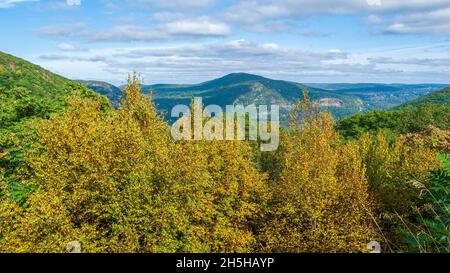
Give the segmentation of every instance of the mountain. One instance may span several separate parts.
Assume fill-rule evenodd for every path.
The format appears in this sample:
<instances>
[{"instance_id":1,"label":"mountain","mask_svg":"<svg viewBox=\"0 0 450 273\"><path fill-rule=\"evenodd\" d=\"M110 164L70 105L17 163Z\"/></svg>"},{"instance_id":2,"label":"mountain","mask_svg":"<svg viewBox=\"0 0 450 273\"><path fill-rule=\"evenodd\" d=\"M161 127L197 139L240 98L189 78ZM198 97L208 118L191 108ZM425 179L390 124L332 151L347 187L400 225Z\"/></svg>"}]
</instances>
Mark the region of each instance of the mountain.
<instances>
[{"instance_id":1,"label":"mountain","mask_svg":"<svg viewBox=\"0 0 450 273\"><path fill-rule=\"evenodd\" d=\"M412 107L416 108L424 106L428 104L444 106L450 106L450 88L446 88L446 89L426 95L421 97L414 100L412 100L402 105L401 104L401 108L408 107Z\"/></svg>"},{"instance_id":2,"label":"mountain","mask_svg":"<svg viewBox=\"0 0 450 273\"><path fill-rule=\"evenodd\" d=\"M165 84L160 84L143 86L144 93L152 93L155 102L159 110L168 113L175 105L180 104L189 105L192 97L197 96L203 98L204 105L216 104L224 108L227 105L239 104L248 105L267 105L276 104L280 105L281 115L283 121L286 117L290 108L296 100L301 98L303 89L307 89L309 93L310 98L314 101L323 109L331 112L337 118L341 118L357 112L364 111L363 103L358 97L348 94L344 94L307 86L302 84L293 82L269 79L261 76L243 73L233 73L217 79L198 84L181 84L177 85Z\"/></svg>"},{"instance_id":3,"label":"mountain","mask_svg":"<svg viewBox=\"0 0 450 273\"><path fill-rule=\"evenodd\" d=\"M366 133L376 133L381 130L391 135L405 134L410 133L419 133L428 130L430 125L441 130L450 130L450 88L429 94L408 102L392 109L386 110L377 110L364 114L359 113L337 121L336 127L340 132L341 136L348 139L356 139Z\"/></svg>"},{"instance_id":4,"label":"mountain","mask_svg":"<svg viewBox=\"0 0 450 273\"><path fill-rule=\"evenodd\" d=\"M80 84L67 79L19 58L0 52L0 176L1 188L6 185L10 190L13 198L23 196L22 187L20 181L17 177L17 171L24 162L24 157L33 141L36 134L35 126L42 120L48 118L50 114L63 110L66 105L66 97L74 93L78 93L85 97L97 97L103 100L99 95ZM105 105L110 105L105 98L104 99Z\"/></svg>"},{"instance_id":5,"label":"mountain","mask_svg":"<svg viewBox=\"0 0 450 273\"><path fill-rule=\"evenodd\" d=\"M36 117L46 117L50 113L62 109L64 102L64 97L69 93L67 89L72 83L71 81L55 74L38 66L11 55L0 52L0 106L1 110L0 117L0 128L3 132L11 126L17 125L23 122ZM2 145L0 142L0 149Z\"/></svg>"},{"instance_id":6,"label":"mountain","mask_svg":"<svg viewBox=\"0 0 450 273\"><path fill-rule=\"evenodd\" d=\"M241 73L233 73L217 79L197 84L166 84L144 85L142 90L146 93L152 93L155 102L159 110L168 114L175 105L180 104L189 105L192 97L201 95L204 105L216 104L222 107L233 104L256 105L262 105L279 104L281 111L281 119L285 120L291 106L301 97L303 89L307 89L312 100L316 102L322 109L330 112L338 119L357 113L366 113L372 110L392 108L437 90L447 85L419 84L414 85L392 84L304 84L289 81L275 80L256 75ZM17 121L24 117L46 117L50 113L64 108L64 98L75 89L92 90L109 98L112 103L117 106L122 93L119 88L106 82L94 81L72 81L19 58L0 52L0 102L3 112L0 116L0 124L4 127L7 122ZM441 101L448 93L443 92L428 96L406 105L419 104L424 100Z\"/></svg>"},{"instance_id":7,"label":"mountain","mask_svg":"<svg viewBox=\"0 0 450 273\"><path fill-rule=\"evenodd\" d=\"M105 96L116 106L117 106L119 101L122 96L122 92L121 89L111 84L105 82L99 81L78 80L77 82L78 82L90 89L100 94Z\"/></svg>"},{"instance_id":8,"label":"mountain","mask_svg":"<svg viewBox=\"0 0 450 273\"><path fill-rule=\"evenodd\" d=\"M3 129L27 119L48 117L50 113L63 109L65 105L65 98L73 92L82 92L83 95L90 96L99 96L95 93L80 84L65 78L24 60L2 52L0 52L0 106L1 110L0 117L0 128Z\"/></svg>"},{"instance_id":9,"label":"mountain","mask_svg":"<svg viewBox=\"0 0 450 273\"><path fill-rule=\"evenodd\" d=\"M326 90L345 91L351 92L356 91L385 92L393 92L401 90L416 90L427 89L431 90L438 89L438 90L449 86L449 84L391 84L369 83L307 83L306 85L319 88L326 89Z\"/></svg>"},{"instance_id":10,"label":"mountain","mask_svg":"<svg viewBox=\"0 0 450 273\"><path fill-rule=\"evenodd\" d=\"M0 52L0 88L4 90L9 90L17 88L21 88L29 90L31 93L30 95L37 98L42 98L46 97L57 98L65 95L65 88L71 81L55 74L38 66L24 60L2 52Z\"/></svg>"},{"instance_id":11,"label":"mountain","mask_svg":"<svg viewBox=\"0 0 450 273\"><path fill-rule=\"evenodd\" d=\"M338 92L346 94L350 94L358 97L364 101L364 107L366 111L388 109L398 106L409 101L431 93L442 89L449 86L444 84L386 84L364 83L355 84L339 83L335 83L331 84L307 84L314 87L315 87Z\"/></svg>"}]
</instances>

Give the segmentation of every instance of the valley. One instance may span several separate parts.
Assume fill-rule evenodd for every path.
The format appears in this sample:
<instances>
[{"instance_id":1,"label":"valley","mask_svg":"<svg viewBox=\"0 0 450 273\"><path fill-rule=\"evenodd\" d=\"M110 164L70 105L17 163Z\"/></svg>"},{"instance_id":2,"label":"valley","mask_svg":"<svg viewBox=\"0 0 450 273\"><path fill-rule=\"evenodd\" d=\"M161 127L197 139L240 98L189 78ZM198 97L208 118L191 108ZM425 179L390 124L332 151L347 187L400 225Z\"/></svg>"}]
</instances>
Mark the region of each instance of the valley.
<instances>
[{"instance_id":1,"label":"valley","mask_svg":"<svg viewBox=\"0 0 450 273\"><path fill-rule=\"evenodd\" d=\"M198 96L203 98L205 105L215 104L220 106L240 104L245 105L262 105L279 104L281 109L280 118L285 121L291 108L302 95L302 90L307 90L311 98L322 110L331 112L337 120L358 113L365 113L375 110L383 110L392 108L417 98L445 88L450 85L438 84L344 84L340 83L320 84L309 83L305 84L294 82L271 79L256 75L244 73L233 73L217 79L197 84L156 84L143 86L143 92L152 95L159 111L165 113L168 120L170 111L175 105L181 104L188 105L192 97ZM84 85L100 94L105 95L117 106L120 97L119 88L103 82L87 81L79 81Z\"/></svg>"}]
</instances>

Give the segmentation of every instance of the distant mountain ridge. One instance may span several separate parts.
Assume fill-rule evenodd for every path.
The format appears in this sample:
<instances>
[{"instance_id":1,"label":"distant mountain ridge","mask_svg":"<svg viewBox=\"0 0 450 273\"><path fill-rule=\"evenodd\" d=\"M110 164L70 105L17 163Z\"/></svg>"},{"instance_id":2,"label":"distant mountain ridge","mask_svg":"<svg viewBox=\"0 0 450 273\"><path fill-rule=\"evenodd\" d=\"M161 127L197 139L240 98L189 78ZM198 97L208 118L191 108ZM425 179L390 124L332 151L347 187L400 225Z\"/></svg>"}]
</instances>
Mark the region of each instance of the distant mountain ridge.
<instances>
[{"instance_id":1,"label":"distant mountain ridge","mask_svg":"<svg viewBox=\"0 0 450 273\"><path fill-rule=\"evenodd\" d=\"M366 111L377 110L384 110L393 108L420 97L440 90L449 86L448 84L386 84L364 83L353 84L343 83L333 83L331 84L307 84L312 86L347 94L350 94L358 97L364 101Z\"/></svg>"},{"instance_id":2,"label":"distant mountain ridge","mask_svg":"<svg viewBox=\"0 0 450 273\"><path fill-rule=\"evenodd\" d=\"M416 108L424 106L428 104L431 104L443 106L450 106L450 88L447 88L440 91L429 94L418 98L407 102L400 106L399 108L409 107L413 107Z\"/></svg>"},{"instance_id":3,"label":"distant mountain ridge","mask_svg":"<svg viewBox=\"0 0 450 273\"><path fill-rule=\"evenodd\" d=\"M379 83L304 83L309 86L320 88L328 90L352 92L353 91L362 91L360 90L383 92L389 92L402 90L407 89L442 89L446 87L450 86L449 84L429 84L425 83L419 84L401 84L397 83L393 84Z\"/></svg>"},{"instance_id":4,"label":"distant mountain ridge","mask_svg":"<svg viewBox=\"0 0 450 273\"><path fill-rule=\"evenodd\" d=\"M303 84L289 81L275 80L260 76L246 73L232 73L217 79L197 84L156 84L143 86L143 93L152 93L155 102L159 110L168 114L176 104L189 104L192 97L202 97L204 105L215 104L222 106L236 104L251 105L249 104L262 105L278 104L281 108L281 118L285 119L290 107L300 98L303 89L308 90L310 96L323 110L331 112L338 119L357 113L364 113L374 110L380 110L391 109L409 101L449 86L444 84L380 84L372 83L350 84L345 83L323 84ZM94 90L111 98L117 106L118 89L106 83L89 81L84 84Z\"/></svg>"},{"instance_id":5,"label":"distant mountain ridge","mask_svg":"<svg viewBox=\"0 0 450 273\"><path fill-rule=\"evenodd\" d=\"M161 112L170 113L172 107L178 104L190 104L191 97L198 96L203 98L204 105L215 104L223 107L231 104L280 105L282 119L285 120L290 108L297 99L301 99L303 89L308 90L310 96L323 110L331 112L338 119L357 113L364 113L377 109L390 109L403 104L410 105L417 104L424 100L428 101L448 99L448 91L424 97L415 102L410 100L426 95L449 85L423 84L410 85L394 84L305 84L289 81L275 80L260 76L246 73L233 73L217 79L197 84L165 84L143 85L143 92L152 93L154 101ZM73 87L81 84L101 95L108 97L113 104L117 106L122 95L121 89L109 83L98 81L72 81L19 58L0 52L0 89L26 88L29 98L44 100L41 104L46 108L45 112L52 112L64 106L64 97L68 95Z\"/></svg>"},{"instance_id":6,"label":"distant mountain ridge","mask_svg":"<svg viewBox=\"0 0 450 273\"><path fill-rule=\"evenodd\" d=\"M142 90L146 93L152 93L159 110L169 112L176 104L189 104L192 96L202 97L204 105L214 104L222 106L237 104L249 105L253 104L258 105L268 105L275 104L280 105L282 119L284 119L289 111L290 107L294 104L297 99L301 99L303 89L307 89L311 99L316 102L322 109L332 112L337 119L358 112L363 111L363 102L355 96L347 94L343 94L318 88L310 87L300 83L278 80L274 80L256 75L244 73L233 73L217 79L198 84L179 84L175 85L167 84L145 85Z\"/></svg>"},{"instance_id":7,"label":"distant mountain ridge","mask_svg":"<svg viewBox=\"0 0 450 273\"><path fill-rule=\"evenodd\" d=\"M450 130L450 87L442 90L414 99L392 109L384 110L378 110L372 111L366 114L356 114L340 120L337 122L336 127L344 138L355 139L366 133L377 134L380 130L391 136L395 135L411 133L420 133L432 130L432 127L446 130Z\"/></svg>"},{"instance_id":8,"label":"distant mountain ridge","mask_svg":"<svg viewBox=\"0 0 450 273\"><path fill-rule=\"evenodd\" d=\"M118 105L119 101L122 96L122 91L120 88L106 82L101 81L85 80L78 80L76 81L82 84L88 88L100 94L105 96L116 106Z\"/></svg>"}]
</instances>

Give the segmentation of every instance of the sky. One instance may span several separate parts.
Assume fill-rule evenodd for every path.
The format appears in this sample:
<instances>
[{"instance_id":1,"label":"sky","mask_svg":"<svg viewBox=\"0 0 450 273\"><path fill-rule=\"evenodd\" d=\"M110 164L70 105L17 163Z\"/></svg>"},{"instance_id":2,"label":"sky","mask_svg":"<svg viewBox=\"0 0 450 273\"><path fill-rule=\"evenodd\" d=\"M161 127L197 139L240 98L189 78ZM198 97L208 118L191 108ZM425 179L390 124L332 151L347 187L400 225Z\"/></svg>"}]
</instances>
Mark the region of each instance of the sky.
<instances>
[{"instance_id":1,"label":"sky","mask_svg":"<svg viewBox=\"0 0 450 273\"><path fill-rule=\"evenodd\" d=\"M0 0L0 50L25 59L56 73L72 79L99 80L119 85L125 82L129 73L136 72L141 74L146 84L163 83L198 83L236 72L247 72L272 78L307 83L363 83L450 83L450 0L164 0L49 0Z\"/></svg>"}]
</instances>

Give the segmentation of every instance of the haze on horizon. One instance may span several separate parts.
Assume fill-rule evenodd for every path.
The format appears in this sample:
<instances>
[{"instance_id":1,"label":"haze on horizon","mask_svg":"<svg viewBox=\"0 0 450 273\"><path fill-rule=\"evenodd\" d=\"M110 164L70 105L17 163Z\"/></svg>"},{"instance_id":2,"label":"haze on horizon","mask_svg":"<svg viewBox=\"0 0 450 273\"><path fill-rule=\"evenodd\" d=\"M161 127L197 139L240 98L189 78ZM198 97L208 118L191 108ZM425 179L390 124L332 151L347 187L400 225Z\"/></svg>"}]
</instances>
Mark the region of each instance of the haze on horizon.
<instances>
[{"instance_id":1,"label":"haze on horizon","mask_svg":"<svg viewBox=\"0 0 450 273\"><path fill-rule=\"evenodd\" d=\"M450 1L446 0L267 0L193 0L189 1L137 0L66 0L0 0L0 34L3 38L0 47L1 51L21 57L71 79L100 80L118 85L123 84L129 72L136 71L142 74L146 84L161 83L198 83L236 72L252 73L270 78L307 83L450 83Z\"/></svg>"}]
</instances>

